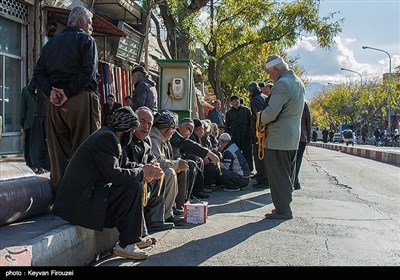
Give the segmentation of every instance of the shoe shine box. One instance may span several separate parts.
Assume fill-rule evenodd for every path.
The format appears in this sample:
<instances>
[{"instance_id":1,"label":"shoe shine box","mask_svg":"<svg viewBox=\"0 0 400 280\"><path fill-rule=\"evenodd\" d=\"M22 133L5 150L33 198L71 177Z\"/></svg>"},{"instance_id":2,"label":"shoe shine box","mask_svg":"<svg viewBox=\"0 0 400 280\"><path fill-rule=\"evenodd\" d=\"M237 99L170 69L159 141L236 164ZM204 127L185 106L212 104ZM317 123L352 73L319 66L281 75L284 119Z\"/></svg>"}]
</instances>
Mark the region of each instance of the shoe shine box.
<instances>
[{"instance_id":1,"label":"shoe shine box","mask_svg":"<svg viewBox=\"0 0 400 280\"><path fill-rule=\"evenodd\" d=\"M184 205L184 216L185 220L187 223L198 224L206 223L207 216L208 212L208 202L194 203L186 202Z\"/></svg>"}]
</instances>

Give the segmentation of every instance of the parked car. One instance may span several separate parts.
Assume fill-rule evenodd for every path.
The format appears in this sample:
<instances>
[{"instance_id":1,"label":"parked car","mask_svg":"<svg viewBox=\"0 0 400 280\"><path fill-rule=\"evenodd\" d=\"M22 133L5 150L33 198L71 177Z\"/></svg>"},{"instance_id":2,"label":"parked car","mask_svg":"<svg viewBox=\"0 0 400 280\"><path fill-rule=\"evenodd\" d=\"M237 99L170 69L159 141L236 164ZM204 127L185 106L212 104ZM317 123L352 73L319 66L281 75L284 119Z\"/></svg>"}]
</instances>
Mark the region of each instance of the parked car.
<instances>
[{"instance_id":1,"label":"parked car","mask_svg":"<svg viewBox=\"0 0 400 280\"><path fill-rule=\"evenodd\" d=\"M341 143L343 142L342 135L339 133L335 133L333 136L333 143L337 143L335 142Z\"/></svg>"},{"instance_id":2,"label":"parked car","mask_svg":"<svg viewBox=\"0 0 400 280\"><path fill-rule=\"evenodd\" d=\"M349 130L347 130L342 131L342 134L343 142L347 144L345 145L348 146L348 145L351 144L354 146L355 140L355 136L353 131L348 129Z\"/></svg>"}]
</instances>

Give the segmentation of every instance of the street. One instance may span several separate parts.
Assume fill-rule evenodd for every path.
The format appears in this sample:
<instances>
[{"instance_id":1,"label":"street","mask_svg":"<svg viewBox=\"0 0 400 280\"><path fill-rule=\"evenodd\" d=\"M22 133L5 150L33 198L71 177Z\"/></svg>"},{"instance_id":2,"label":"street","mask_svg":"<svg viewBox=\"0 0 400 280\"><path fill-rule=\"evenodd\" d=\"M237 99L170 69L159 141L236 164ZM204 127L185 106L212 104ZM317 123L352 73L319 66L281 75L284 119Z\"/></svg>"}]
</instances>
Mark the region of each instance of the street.
<instances>
[{"instance_id":1,"label":"street","mask_svg":"<svg viewBox=\"0 0 400 280\"><path fill-rule=\"evenodd\" d=\"M206 224L196 225L190 224L167 231L153 234L158 240L157 244L149 248L149 258L141 262L134 262L114 256L110 256L99 261L94 266L400 266L400 208L399 203L400 193L400 168L391 165L322 148L309 147L310 162L304 158L300 173L301 190L293 192L292 210L294 218L290 220L267 220L262 217L273 208L269 190L257 191L250 186L240 192L229 193L221 191L213 192L209 200L209 216Z\"/></svg>"}]
</instances>

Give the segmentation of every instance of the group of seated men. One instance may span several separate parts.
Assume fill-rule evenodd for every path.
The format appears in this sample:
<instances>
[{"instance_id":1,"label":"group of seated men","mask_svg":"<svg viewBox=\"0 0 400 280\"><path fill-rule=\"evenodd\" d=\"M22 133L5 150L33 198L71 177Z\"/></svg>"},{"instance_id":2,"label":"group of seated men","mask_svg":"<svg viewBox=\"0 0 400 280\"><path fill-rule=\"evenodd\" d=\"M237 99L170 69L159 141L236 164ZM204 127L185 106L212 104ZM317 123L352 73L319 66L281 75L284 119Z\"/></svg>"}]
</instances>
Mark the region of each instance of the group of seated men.
<instances>
[{"instance_id":1,"label":"group of seated men","mask_svg":"<svg viewBox=\"0 0 400 280\"><path fill-rule=\"evenodd\" d=\"M95 230L116 227L119 232L119 241L113 250L115 254L122 257L138 260L146 259L148 255L143 249L157 242L149 233L169 229L183 223L183 206L189 199L203 199L209 197L210 188L218 184L223 184L229 189L243 188L248 182L249 169L242 163L246 161L228 134L224 133L218 137L213 125L205 123L197 119L184 118L179 122L176 114L168 110L154 113L148 107L140 107L135 112L128 106L124 106L114 112L108 125L96 131L78 148L68 165L53 206L53 212L71 223Z\"/></svg>"}]
</instances>

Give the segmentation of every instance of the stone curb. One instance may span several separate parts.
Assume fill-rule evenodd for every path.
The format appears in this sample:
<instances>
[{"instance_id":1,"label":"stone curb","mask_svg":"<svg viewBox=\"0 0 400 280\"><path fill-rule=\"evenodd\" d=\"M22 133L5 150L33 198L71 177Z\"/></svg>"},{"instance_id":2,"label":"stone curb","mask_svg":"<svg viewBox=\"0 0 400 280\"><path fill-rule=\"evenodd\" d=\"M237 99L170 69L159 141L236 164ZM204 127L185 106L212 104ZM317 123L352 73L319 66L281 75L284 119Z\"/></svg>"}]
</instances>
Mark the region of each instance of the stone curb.
<instances>
[{"instance_id":1,"label":"stone curb","mask_svg":"<svg viewBox=\"0 0 400 280\"><path fill-rule=\"evenodd\" d=\"M361 157L378 161L398 166L400 166L400 153L397 153L389 151L381 151L365 148L363 147L345 146L334 144L327 143L311 142L310 145L311 146L319 147L343 152L349 154Z\"/></svg>"}]
</instances>

